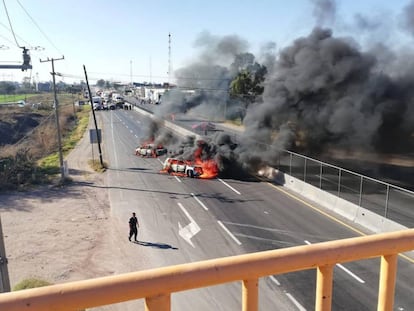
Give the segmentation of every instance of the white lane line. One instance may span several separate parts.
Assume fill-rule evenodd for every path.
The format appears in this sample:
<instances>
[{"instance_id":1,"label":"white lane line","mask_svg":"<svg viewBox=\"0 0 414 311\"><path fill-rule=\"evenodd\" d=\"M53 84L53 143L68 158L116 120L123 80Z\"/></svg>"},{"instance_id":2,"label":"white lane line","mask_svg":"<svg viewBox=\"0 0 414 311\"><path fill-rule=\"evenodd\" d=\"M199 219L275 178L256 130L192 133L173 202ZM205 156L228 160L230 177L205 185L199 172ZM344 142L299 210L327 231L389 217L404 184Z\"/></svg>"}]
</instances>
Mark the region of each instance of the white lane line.
<instances>
[{"instance_id":1,"label":"white lane line","mask_svg":"<svg viewBox=\"0 0 414 311\"><path fill-rule=\"evenodd\" d=\"M286 293L287 296L293 303L298 309L298 310L302 311L306 311L306 309L293 297L290 293Z\"/></svg>"},{"instance_id":2,"label":"white lane line","mask_svg":"<svg viewBox=\"0 0 414 311\"><path fill-rule=\"evenodd\" d=\"M272 281L278 286L280 286L281 285L279 281L272 275L268 277L272 280L270 281Z\"/></svg>"},{"instance_id":3,"label":"white lane line","mask_svg":"<svg viewBox=\"0 0 414 311\"><path fill-rule=\"evenodd\" d=\"M208 209L203 202L202 202L196 197L194 193L191 193L191 194L196 201L207 211L208 211Z\"/></svg>"},{"instance_id":4,"label":"white lane line","mask_svg":"<svg viewBox=\"0 0 414 311\"><path fill-rule=\"evenodd\" d=\"M336 263L337 266L347 273L353 277L359 282L363 284L365 283L365 281L356 275L348 269L342 265L338 263L337 265Z\"/></svg>"},{"instance_id":5,"label":"white lane line","mask_svg":"<svg viewBox=\"0 0 414 311\"><path fill-rule=\"evenodd\" d=\"M182 182L181 179L180 179L176 176L174 176L177 181L181 183Z\"/></svg>"},{"instance_id":6,"label":"white lane line","mask_svg":"<svg viewBox=\"0 0 414 311\"><path fill-rule=\"evenodd\" d=\"M225 185L236 193L240 195L242 194L237 190L221 179L220 178L216 178Z\"/></svg>"},{"instance_id":7,"label":"white lane line","mask_svg":"<svg viewBox=\"0 0 414 311\"><path fill-rule=\"evenodd\" d=\"M111 130L112 146L116 146L115 139L114 122L113 118L113 114L111 114L110 124ZM117 167L119 167L119 163L118 159L117 152L115 152L115 148L111 148L113 149L113 154L116 168ZM123 200L124 198L124 194L123 196L124 191L120 191L122 190L120 188L119 191L120 199ZM118 170L116 170L116 175L118 179L119 181L120 175L120 174Z\"/></svg>"},{"instance_id":8,"label":"white lane line","mask_svg":"<svg viewBox=\"0 0 414 311\"><path fill-rule=\"evenodd\" d=\"M238 245L241 245L242 243L227 229L221 221L217 221L218 223L226 232Z\"/></svg>"},{"instance_id":9,"label":"white lane line","mask_svg":"<svg viewBox=\"0 0 414 311\"><path fill-rule=\"evenodd\" d=\"M190 215L181 203L177 203L186 216L190 221L190 223L184 227L182 226L180 222L178 222L179 234L180 236L194 248L196 248L194 244L191 240L191 238L195 236L201 229L198 225Z\"/></svg>"},{"instance_id":10,"label":"white lane line","mask_svg":"<svg viewBox=\"0 0 414 311\"><path fill-rule=\"evenodd\" d=\"M178 204L180 208L186 216L190 221L190 223L196 223L189 213L188 212L181 203L176 203Z\"/></svg>"},{"instance_id":11,"label":"white lane line","mask_svg":"<svg viewBox=\"0 0 414 311\"><path fill-rule=\"evenodd\" d=\"M343 271L347 273L352 277L354 278L359 282L363 284L366 282L351 271L342 265L343 264L338 263L338 264L335 265L337 266L343 270ZM309 242L310 241L305 240L304 242L309 245L313 244Z\"/></svg>"},{"instance_id":12,"label":"white lane line","mask_svg":"<svg viewBox=\"0 0 414 311\"><path fill-rule=\"evenodd\" d=\"M285 293L286 295L298 309L298 310L302 311L306 311L306 310L293 296L289 293ZM272 275L268 277L270 278L270 280L274 282L277 286L279 286L281 285L279 281Z\"/></svg>"}]
</instances>

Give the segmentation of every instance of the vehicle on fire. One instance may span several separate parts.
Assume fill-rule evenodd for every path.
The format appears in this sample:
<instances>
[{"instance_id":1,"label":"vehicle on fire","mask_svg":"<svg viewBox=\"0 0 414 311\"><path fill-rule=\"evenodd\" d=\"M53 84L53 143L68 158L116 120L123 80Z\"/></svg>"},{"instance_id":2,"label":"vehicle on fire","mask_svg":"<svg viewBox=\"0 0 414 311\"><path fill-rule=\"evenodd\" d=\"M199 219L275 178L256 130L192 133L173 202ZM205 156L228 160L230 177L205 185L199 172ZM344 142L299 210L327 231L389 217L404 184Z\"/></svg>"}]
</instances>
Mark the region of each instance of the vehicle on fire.
<instances>
[{"instance_id":1,"label":"vehicle on fire","mask_svg":"<svg viewBox=\"0 0 414 311\"><path fill-rule=\"evenodd\" d=\"M180 176L186 176L191 178L195 178L199 177L203 174L203 170L201 166L202 165L197 165L191 162L191 161L176 159L178 158L167 158L164 162L162 172L165 172L169 174L172 174Z\"/></svg>"},{"instance_id":2,"label":"vehicle on fire","mask_svg":"<svg viewBox=\"0 0 414 311\"><path fill-rule=\"evenodd\" d=\"M135 154L139 156L146 157L157 157L163 155L167 153L167 149L165 148L160 144L147 143L143 143L135 149Z\"/></svg>"},{"instance_id":3,"label":"vehicle on fire","mask_svg":"<svg viewBox=\"0 0 414 311\"><path fill-rule=\"evenodd\" d=\"M216 127L214 123L208 122L200 122L202 123L195 124L191 126L194 132L204 133L204 135L207 135L209 133L207 132L216 131Z\"/></svg>"}]
</instances>

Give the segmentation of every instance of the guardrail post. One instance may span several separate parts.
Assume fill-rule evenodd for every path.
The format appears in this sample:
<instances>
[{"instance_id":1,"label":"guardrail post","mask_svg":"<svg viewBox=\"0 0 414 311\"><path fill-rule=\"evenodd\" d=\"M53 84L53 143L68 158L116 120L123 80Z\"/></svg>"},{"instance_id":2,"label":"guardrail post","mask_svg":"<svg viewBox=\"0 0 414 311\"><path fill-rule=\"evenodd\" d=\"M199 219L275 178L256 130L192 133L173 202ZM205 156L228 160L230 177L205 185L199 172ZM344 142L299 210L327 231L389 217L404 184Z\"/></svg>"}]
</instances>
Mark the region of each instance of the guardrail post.
<instances>
[{"instance_id":1,"label":"guardrail post","mask_svg":"<svg viewBox=\"0 0 414 311\"><path fill-rule=\"evenodd\" d=\"M397 263L397 254L392 255L386 255L381 257L381 263L380 276L378 298L378 304L377 311L393 311L395 288L396 279Z\"/></svg>"},{"instance_id":2,"label":"guardrail post","mask_svg":"<svg viewBox=\"0 0 414 311\"><path fill-rule=\"evenodd\" d=\"M243 280L242 289L242 310L245 311L257 311L258 309L258 278L254 279Z\"/></svg>"},{"instance_id":3,"label":"guardrail post","mask_svg":"<svg viewBox=\"0 0 414 311\"><path fill-rule=\"evenodd\" d=\"M386 192L385 208L385 210L384 217L387 218L388 212L389 195L390 191L390 187L387 183Z\"/></svg>"},{"instance_id":4,"label":"guardrail post","mask_svg":"<svg viewBox=\"0 0 414 311\"><path fill-rule=\"evenodd\" d=\"M323 169L323 165L321 161L320 163L320 169L319 188L322 189L322 181Z\"/></svg>"},{"instance_id":5,"label":"guardrail post","mask_svg":"<svg viewBox=\"0 0 414 311\"><path fill-rule=\"evenodd\" d=\"M363 184L363 177L361 174L360 179L360 184L359 201L358 206L361 207L362 201Z\"/></svg>"},{"instance_id":6,"label":"guardrail post","mask_svg":"<svg viewBox=\"0 0 414 311\"><path fill-rule=\"evenodd\" d=\"M171 295L169 294L161 294L159 295L150 297L146 297L145 302L145 311L170 311L171 309Z\"/></svg>"},{"instance_id":7,"label":"guardrail post","mask_svg":"<svg viewBox=\"0 0 414 311\"><path fill-rule=\"evenodd\" d=\"M307 168L307 158L305 158L304 161L304 177L303 181L306 182Z\"/></svg>"},{"instance_id":8,"label":"guardrail post","mask_svg":"<svg viewBox=\"0 0 414 311\"><path fill-rule=\"evenodd\" d=\"M332 291L333 275L333 271L334 265L327 265L323 266L318 266L317 271L317 281L316 292L315 311L330 311L332 303Z\"/></svg>"},{"instance_id":9,"label":"guardrail post","mask_svg":"<svg viewBox=\"0 0 414 311\"><path fill-rule=\"evenodd\" d=\"M339 167L338 176L338 192L337 196L340 197L341 189L341 183L342 171Z\"/></svg>"}]
</instances>

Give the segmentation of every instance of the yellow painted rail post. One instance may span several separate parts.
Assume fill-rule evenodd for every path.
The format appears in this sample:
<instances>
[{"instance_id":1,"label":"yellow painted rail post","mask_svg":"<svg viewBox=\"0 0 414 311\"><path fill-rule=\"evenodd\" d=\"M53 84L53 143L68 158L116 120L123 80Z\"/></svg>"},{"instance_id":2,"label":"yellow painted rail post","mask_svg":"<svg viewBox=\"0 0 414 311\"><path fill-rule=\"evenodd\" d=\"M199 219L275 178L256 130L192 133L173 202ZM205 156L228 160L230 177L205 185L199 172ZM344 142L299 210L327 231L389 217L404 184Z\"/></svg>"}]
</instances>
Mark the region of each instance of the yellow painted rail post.
<instances>
[{"instance_id":1,"label":"yellow painted rail post","mask_svg":"<svg viewBox=\"0 0 414 311\"><path fill-rule=\"evenodd\" d=\"M258 280L257 278L255 279L251 279L243 280L242 289L242 310L245 311L257 311L258 309Z\"/></svg>"},{"instance_id":2,"label":"yellow painted rail post","mask_svg":"<svg viewBox=\"0 0 414 311\"><path fill-rule=\"evenodd\" d=\"M322 266L317 266L317 279L316 294L315 307L315 311L330 311L332 304L332 293L333 273L334 265L326 265Z\"/></svg>"},{"instance_id":3,"label":"yellow painted rail post","mask_svg":"<svg viewBox=\"0 0 414 311\"><path fill-rule=\"evenodd\" d=\"M169 294L161 294L156 296L148 297L145 300L145 311L170 311L171 309L171 295Z\"/></svg>"},{"instance_id":4,"label":"yellow painted rail post","mask_svg":"<svg viewBox=\"0 0 414 311\"><path fill-rule=\"evenodd\" d=\"M395 289L397 266L397 261L398 255L394 254L392 255L386 255L381 257L380 282L379 286L378 299L378 304L377 311L393 311Z\"/></svg>"}]
</instances>

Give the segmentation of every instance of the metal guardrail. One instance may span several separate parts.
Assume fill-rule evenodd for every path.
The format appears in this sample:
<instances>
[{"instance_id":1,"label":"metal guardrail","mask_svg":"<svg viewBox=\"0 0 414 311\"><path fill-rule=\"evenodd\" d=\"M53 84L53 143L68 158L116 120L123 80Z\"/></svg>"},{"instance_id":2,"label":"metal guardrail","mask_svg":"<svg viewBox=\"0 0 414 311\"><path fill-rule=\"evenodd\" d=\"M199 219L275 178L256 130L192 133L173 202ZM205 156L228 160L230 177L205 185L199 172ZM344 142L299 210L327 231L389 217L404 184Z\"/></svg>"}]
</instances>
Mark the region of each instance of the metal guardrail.
<instances>
[{"instance_id":1,"label":"metal guardrail","mask_svg":"<svg viewBox=\"0 0 414 311\"><path fill-rule=\"evenodd\" d=\"M369 210L381 216L396 222L408 228L414 227L414 192L376 179L353 172L349 170L289 151L285 150L279 152L279 154L276 168L298 179L364 208Z\"/></svg>"},{"instance_id":2,"label":"metal guardrail","mask_svg":"<svg viewBox=\"0 0 414 311\"><path fill-rule=\"evenodd\" d=\"M317 269L315 311L331 311L334 268L336 264L376 257L381 257L380 275L377 307L378 311L393 311L398 253L414 250L414 229L320 243L222 258L148 270L113 276L67 283L20 291L0 294L0 310L17 311L28 310L32 311L49 310L76 310L144 298L146 311L166 311L171 309L171 293L238 281L242 281L242 311L258 311L258 281L260 277L309 269Z\"/></svg>"},{"instance_id":3,"label":"metal guardrail","mask_svg":"<svg viewBox=\"0 0 414 311\"><path fill-rule=\"evenodd\" d=\"M414 192L392 184L381 181L328 163L305 156L288 150L274 149L276 163L271 166L298 179L364 208L404 226L408 228L414 228ZM269 153L273 146L258 142L250 141L251 144L256 144L259 150L265 150ZM240 139L236 131L232 131L232 139L237 143ZM140 105L140 109L146 110L151 114L153 110L142 107L146 105Z\"/></svg>"}]
</instances>

